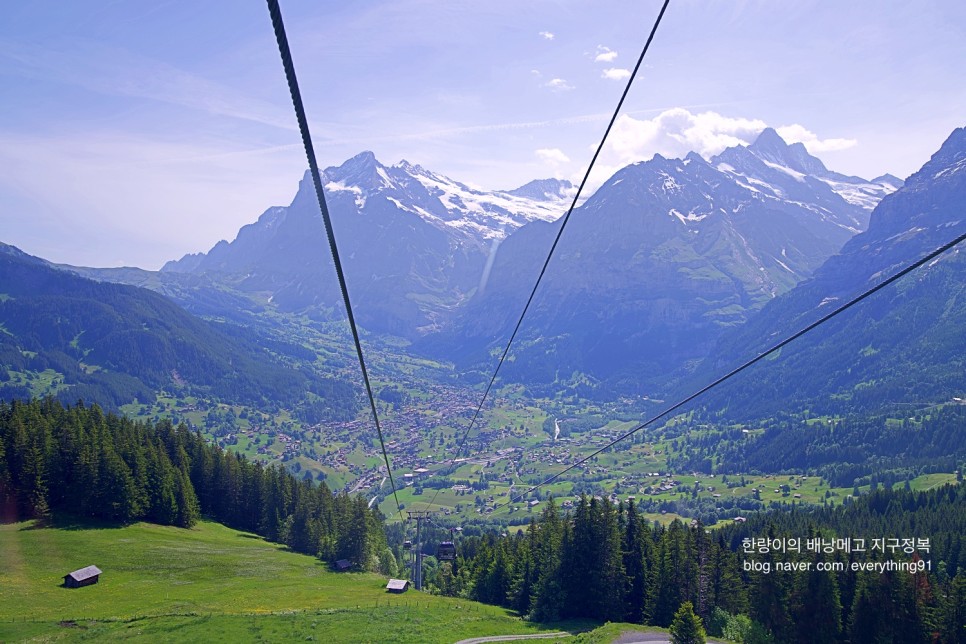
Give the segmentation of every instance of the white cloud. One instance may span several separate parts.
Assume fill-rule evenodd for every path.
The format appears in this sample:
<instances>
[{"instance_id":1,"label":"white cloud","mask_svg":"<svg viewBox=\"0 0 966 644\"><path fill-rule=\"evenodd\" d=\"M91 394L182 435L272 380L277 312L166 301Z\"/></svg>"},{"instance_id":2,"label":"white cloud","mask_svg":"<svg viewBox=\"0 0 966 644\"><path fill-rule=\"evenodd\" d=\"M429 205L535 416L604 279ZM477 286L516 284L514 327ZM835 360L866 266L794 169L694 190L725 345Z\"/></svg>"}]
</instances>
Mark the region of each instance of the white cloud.
<instances>
[{"instance_id":1,"label":"white cloud","mask_svg":"<svg viewBox=\"0 0 966 644\"><path fill-rule=\"evenodd\" d=\"M792 124L792 125L777 127L776 130L781 137L789 143L802 142L809 152L814 154L829 151L837 151L847 149L855 146L858 142L854 139L837 138L819 139L817 135L799 124Z\"/></svg>"},{"instance_id":2,"label":"white cloud","mask_svg":"<svg viewBox=\"0 0 966 644\"><path fill-rule=\"evenodd\" d=\"M558 148L544 148L542 149L536 149L535 154L545 163L555 166L571 162L569 158L563 151Z\"/></svg>"},{"instance_id":3,"label":"white cloud","mask_svg":"<svg viewBox=\"0 0 966 644\"><path fill-rule=\"evenodd\" d=\"M547 31L542 31L538 33L542 37L547 40L552 40L555 38L555 34L551 32Z\"/></svg>"},{"instance_id":4,"label":"white cloud","mask_svg":"<svg viewBox=\"0 0 966 644\"><path fill-rule=\"evenodd\" d=\"M607 68L602 73L602 77L611 80L621 80L629 78L632 74L629 70L621 68Z\"/></svg>"},{"instance_id":5,"label":"white cloud","mask_svg":"<svg viewBox=\"0 0 966 644\"><path fill-rule=\"evenodd\" d=\"M594 62L613 62L617 58L618 54L617 52L612 50L605 46L599 45L597 47L597 53Z\"/></svg>"},{"instance_id":6,"label":"white cloud","mask_svg":"<svg viewBox=\"0 0 966 644\"><path fill-rule=\"evenodd\" d=\"M689 151L694 151L706 157L719 153L727 147L752 142L767 125L762 120L727 117L711 111L694 114L683 108L672 108L651 119L641 120L625 115L618 118L607 146L624 164L647 159L657 153L671 157L684 157Z\"/></svg>"},{"instance_id":7,"label":"white cloud","mask_svg":"<svg viewBox=\"0 0 966 644\"><path fill-rule=\"evenodd\" d=\"M575 88L565 80L560 78L555 78L545 83L545 86L555 91L567 91Z\"/></svg>"},{"instance_id":8,"label":"white cloud","mask_svg":"<svg viewBox=\"0 0 966 644\"><path fill-rule=\"evenodd\" d=\"M639 119L624 114L618 118L593 174L591 184L599 185L619 169L632 163L648 160L657 154L670 158L682 158L693 151L708 159L728 147L751 144L768 124L762 120L726 116L712 111L695 114L684 108L674 108L664 111L650 119ZM774 128L789 143L802 142L811 153L846 149L857 144L855 139L822 139L801 125L794 124Z\"/></svg>"},{"instance_id":9,"label":"white cloud","mask_svg":"<svg viewBox=\"0 0 966 644\"><path fill-rule=\"evenodd\" d=\"M683 108L672 108L650 119L639 119L624 114L618 118L591 179L592 185L599 185L620 168L636 162L648 160L656 154L671 158L681 158L693 150L706 158L722 151L727 147L752 142L768 124L761 120L728 117L711 111L695 114Z\"/></svg>"}]
</instances>

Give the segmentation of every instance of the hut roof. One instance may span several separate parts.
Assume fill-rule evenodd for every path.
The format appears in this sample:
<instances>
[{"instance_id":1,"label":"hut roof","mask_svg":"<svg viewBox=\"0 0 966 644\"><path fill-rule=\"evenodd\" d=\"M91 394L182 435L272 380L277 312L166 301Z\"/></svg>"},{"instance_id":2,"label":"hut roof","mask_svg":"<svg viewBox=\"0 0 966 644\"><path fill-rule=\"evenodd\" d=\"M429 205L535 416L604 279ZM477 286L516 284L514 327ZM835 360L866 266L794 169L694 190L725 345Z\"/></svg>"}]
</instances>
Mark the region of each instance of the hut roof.
<instances>
[{"instance_id":1,"label":"hut roof","mask_svg":"<svg viewBox=\"0 0 966 644\"><path fill-rule=\"evenodd\" d=\"M339 570L344 570L349 569L352 565L350 560L346 559L341 559L336 561L336 568Z\"/></svg>"},{"instance_id":2,"label":"hut roof","mask_svg":"<svg viewBox=\"0 0 966 644\"><path fill-rule=\"evenodd\" d=\"M386 587L388 591L389 590L405 590L410 582L407 580L394 579L390 579Z\"/></svg>"},{"instance_id":3,"label":"hut roof","mask_svg":"<svg viewBox=\"0 0 966 644\"><path fill-rule=\"evenodd\" d=\"M64 577L70 577L77 581L82 581L98 575L102 573L100 569L93 565L71 572Z\"/></svg>"}]
</instances>

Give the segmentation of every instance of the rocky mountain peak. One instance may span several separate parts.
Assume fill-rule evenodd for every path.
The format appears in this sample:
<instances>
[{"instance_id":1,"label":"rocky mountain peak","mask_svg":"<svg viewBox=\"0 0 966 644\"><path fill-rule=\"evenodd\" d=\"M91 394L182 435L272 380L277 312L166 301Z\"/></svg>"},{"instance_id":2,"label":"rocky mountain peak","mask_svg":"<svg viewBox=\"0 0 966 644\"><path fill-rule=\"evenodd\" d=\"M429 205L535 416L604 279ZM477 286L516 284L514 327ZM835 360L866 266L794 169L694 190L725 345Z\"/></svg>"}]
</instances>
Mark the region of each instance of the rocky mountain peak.
<instances>
[{"instance_id":1,"label":"rocky mountain peak","mask_svg":"<svg viewBox=\"0 0 966 644\"><path fill-rule=\"evenodd\" d=\"M940 148L920 170L908 179L909 183L914 184L937 179L949 180L955 178L960 181L966 172L966 128L958 128L952 132Z\"/></svg>"},{"instance_id":2,"label":"rocky mountain peak","mask_svg":"<svg viewBox=\"0 0 966 644\"><path fill-rule=\"evenodd\" d=\"M821 160L809 154L804 145L800 142L789 144L779 135L775 129L769 127L765 129L751 145L747 146L747 151L767 163L773 163L805 174L822 175L829 172Z\"/></svg>"}]
</instances>

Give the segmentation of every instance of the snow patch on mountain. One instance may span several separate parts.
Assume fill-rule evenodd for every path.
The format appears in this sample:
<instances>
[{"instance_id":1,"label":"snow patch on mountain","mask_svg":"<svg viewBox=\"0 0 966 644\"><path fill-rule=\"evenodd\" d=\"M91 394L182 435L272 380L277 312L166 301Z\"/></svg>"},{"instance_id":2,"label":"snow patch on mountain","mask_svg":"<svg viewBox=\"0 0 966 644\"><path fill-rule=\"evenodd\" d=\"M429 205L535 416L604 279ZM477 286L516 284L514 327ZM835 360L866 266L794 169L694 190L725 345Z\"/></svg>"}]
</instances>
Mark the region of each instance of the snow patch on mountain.
<instances>
[{"instance_id":1,"label":"snow patch on mountain","mask_svg":"<svg viewBox=\"0 0 966 644\"><path fill-rule=\"evenodd\" d=\"M797 181L801 183L805 183L805 174L794 170L788 167L764 159L763 162L766 166L784 173L790 176Z\"/></svg>"},{"instance_id":2,"label":"snow patch on mountain","mask_svg":"<svg viewBox=\"0 0 966 644\"><path fill-rule=\"evenodd\" d=\"M436 227L462 236L467 235L479 242L504 238L514 230L532 221L553 221L564 214L574 191L571 182L552 179L536 180L511 191L489 191L474 188L404 160L392 166L382 165L371 152L364 152L347 161L343 165L325 169L326 191L333 194L348 192L353 195L355 208L360 215L374 196L383 197L400 210L415 214Z\"/></svg>"},{"instance_id":3,"label":"snow patch on mountain","mask_svg":"<svg viewBox=\"0 0 966 644\"><path fill-rule=\"evenodd\" d=\"M896 187L890 184L883 183L879 184L868 182L859 183L855 182L838 181L827 177L819 177L820 180L829 185L832 190L848 202L870 211L887 195L895 191Z\"/></svg>"},{"instance_id":4,"label":"snow patch on mountain","mask_svg":"<svg viewBox=\"0 0 966 644\"><path fill-rule=\"evenodd\" d=\"M955 174L962 171L966 168L966 158L963 158L953 165L946 168L934 174L933 178L938 178L949 175Z\"/></svg>"},{"instance_id":5,"label":"snow patch on mountain","mask_svg":"<svg viewBox=\"0 0 966 644\"><path fill-rule=\"evenodd\" d=\"M683 224L687 225L688 222L698 222L704 220L709 214L695 214L693 210L686 215L681 213L676 209L672 208L668 213L669 216L673 216L680 220Z\"/></svg>"},{"instance_id":6,"label":"snow patch on mountain","mask_svg":"<svg viewBox=\"0 0 966 644\"><path fill-rule=\"evenodd\" d=\"M365 206L366 198L363 194L362 190L357 186L347 186L340 182L331 181L324 186L325 191L330 192L335 192L346 191L356 195L355 200L356 206L361 209Z\"/></svg>"},{"instance_id":7,"label":"snow patch on mountain","mask_svg":"<svg viewBox=\"0 0 966 644\"><path fill-rule=\"evenodd\" d=\"M902 181L891 175L883 175L870 181L862 178L844 175L828 170L820 160L811 156L801 144L788 145L774 130L766 129L752 145L729 148L711 160L717 170L728 175L745 188L782 200L791 201L804 190L823 190L814 184L816 179L829 188L823 199L835 201L836 197L864 211L860 217L849 217L850 221L838 222L851 230L858 231L864 227L864 220L881 199L903 185Z\"/></svg>"}]
</instances>

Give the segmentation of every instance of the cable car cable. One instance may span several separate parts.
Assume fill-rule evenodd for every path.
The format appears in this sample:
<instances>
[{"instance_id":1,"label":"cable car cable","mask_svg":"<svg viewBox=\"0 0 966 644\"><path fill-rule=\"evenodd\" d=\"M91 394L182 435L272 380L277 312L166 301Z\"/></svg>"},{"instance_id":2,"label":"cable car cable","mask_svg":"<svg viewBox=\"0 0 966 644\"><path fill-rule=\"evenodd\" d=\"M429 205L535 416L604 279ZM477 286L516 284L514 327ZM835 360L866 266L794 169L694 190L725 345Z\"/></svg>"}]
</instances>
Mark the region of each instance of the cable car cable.
<instances>
[{"instance_id":1,"label":"cable car cable","mask_svg":"<svg viewBox=\"0 0 966 644\"><path fill-rule=\"evenodd\" d=\"M600 448L506 502L494 507L494 512L498 509L518 501L537 489L554 481L567 472L572 470L620 442L652 424L753 365L802 336L828 321L877 292L966 240L966 232L955 239L940 247L834 310L754 357L701 389L662 411L657 415L622 435Z\"/></svg>"},{"instance_id":2,"label":"cable car cable","mask_svg":"<svg viewBox=\"0 0 966 644\"><path fill-rule=\"evenodd\" d=\"M626 98L652 42L670 1L664 1L635 66L631 74L600 142L580 183L570 206L561 220L561 224L533 287L487 386L471 420L457 448L454 458L459 458L466 441L478 418L525 317L528 311L573 211L577 203L620 112ZM439 493L438 489L427 507L431 507Z\"/></svg>"},{"instance_id":3,"label":"cable car cable","mask_svg":"<svg viewBox=\"0 0 966 644\"><path fill-rule=\"evenodd\" d=\"M370 381L350 300L345 278L323 189L320 174L304 107L284 26L278 0L267 0L269 10L285 73L315 189L340 287L373 418L377 432L398 512L401 516L402 510L398 497L390 463L384 440Z\"/></svg>"}]
</instances>

